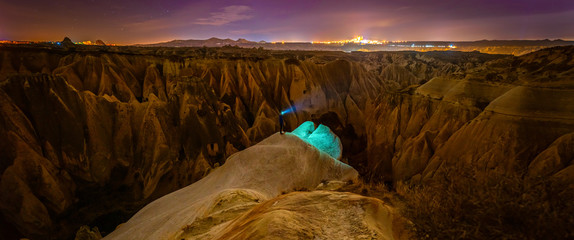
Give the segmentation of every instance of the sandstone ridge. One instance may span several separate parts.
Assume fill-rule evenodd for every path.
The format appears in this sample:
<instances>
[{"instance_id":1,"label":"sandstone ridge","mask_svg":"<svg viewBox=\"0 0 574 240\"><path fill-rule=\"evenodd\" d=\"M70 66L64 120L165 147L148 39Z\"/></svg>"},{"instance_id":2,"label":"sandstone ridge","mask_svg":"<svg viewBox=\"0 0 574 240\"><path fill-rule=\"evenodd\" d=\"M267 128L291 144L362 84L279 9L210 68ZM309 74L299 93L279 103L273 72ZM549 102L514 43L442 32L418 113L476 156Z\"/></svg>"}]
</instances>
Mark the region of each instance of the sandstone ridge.
<instances>
[{"instance_id":1,"label":"sandstone ridge","mask_svg":"<svg viewBox=\"0 0 574 240\"><path fill-rule=\"evenodd\" d=\"M276 133L257 144L235 154L228 159L225 164L215 170L206 177L191 185L163 197L149 204L133 216L130 220L106 237L106 239L183 239L178 236L184 227L198 225L203 218L218 211L230 211L239 208L243 211L277 196L284 192L294 189L312 189L324 181L358 181L358 173L351 167L335 159L329 155L304 141L295 135L289 133L283 134ZM227 219L223 217L212 227L219 229L234 218L229 215ZM216 233L202 233L209 235L202 238L213 238ZM331 131L324 134L336 137Z\"/></svg>"}]
</instances>

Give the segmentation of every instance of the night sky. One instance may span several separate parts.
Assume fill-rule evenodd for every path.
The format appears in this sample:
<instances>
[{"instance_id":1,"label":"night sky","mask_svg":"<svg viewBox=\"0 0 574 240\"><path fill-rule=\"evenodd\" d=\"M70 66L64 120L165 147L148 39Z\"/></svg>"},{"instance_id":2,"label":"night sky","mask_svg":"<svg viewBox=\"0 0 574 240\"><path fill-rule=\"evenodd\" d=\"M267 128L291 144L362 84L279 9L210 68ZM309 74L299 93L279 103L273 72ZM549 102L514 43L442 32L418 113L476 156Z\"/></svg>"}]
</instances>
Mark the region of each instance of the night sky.
<instances>
[{"instance_id":1,"label":"night sky","mask_svg":"<svg viewBox=\"0 0 574 240\"><path fill-rule=\"evenodd\" d=\"M272 41L320 41L350 39L357 35L376 40L445 40L449 41L493 39L574 39L574 0L455 0L451 1L413 0L390 1L386 0L354 0L350 1L304 0L275 1L271 0L243 0L235 1L213 0L51 0L0 0L0 40L61 40L65 35L76 41L95 40L100 39L105 42L122 44L159 42L177 39L204 39L212 37Z\"/></svg>"}]
</instances>

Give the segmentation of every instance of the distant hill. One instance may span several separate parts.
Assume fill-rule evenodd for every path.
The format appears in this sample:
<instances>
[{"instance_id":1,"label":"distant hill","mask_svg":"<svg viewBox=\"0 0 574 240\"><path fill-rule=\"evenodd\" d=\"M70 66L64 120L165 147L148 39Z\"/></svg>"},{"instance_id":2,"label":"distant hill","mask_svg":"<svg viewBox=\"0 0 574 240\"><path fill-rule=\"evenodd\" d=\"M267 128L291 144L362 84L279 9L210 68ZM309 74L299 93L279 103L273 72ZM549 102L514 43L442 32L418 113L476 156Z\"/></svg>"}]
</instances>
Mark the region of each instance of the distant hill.
<instances>
[{"instance_id":1,"label":"distant hill","mask_svg":"<svg viewBox=\"0 0 574 240\"><path fill-rule=\"evenodd\" d=\"M397 42L390 42L383 44L361 44L355 43L333 44L328 44L305 42L269 42L261 41L257 42L244 39L233 40L229 39L210 38L205 40L176 40L165 42L150 44L139 44L134 46L149 47L214 47L235 46L243 48L258 48L260 47L271 50L295 50L318 51L343 51L347 52L358 51L370 52L377 51L447 51L451 50L464 52L477 51L484 53L497 54L522 55L549 47L574 45L574 41L565 41L560 39L554 40L491 40L469 41L419 41Z\"/></svg>"},{"instance_id":2,"label":"distant hill","mask_svg":"<svg viewBox=\"0 0 574 240\"><path fill-rule=\"evenodd\" d=\"M238 45L246 45L259 44L256 42L250 41L241 38L237 40L233 40L228 38L224 39L221 39L213 37L208 39L202 40L196 40L192 39L186 40L173 40L168 42L164 42L151 44L139 44L135 46L158 47L204 47L202 46L211 47L219 47L229 45L233 46ZM263 43L265 42L260 42Z\"/></svg>"}]
</instances>

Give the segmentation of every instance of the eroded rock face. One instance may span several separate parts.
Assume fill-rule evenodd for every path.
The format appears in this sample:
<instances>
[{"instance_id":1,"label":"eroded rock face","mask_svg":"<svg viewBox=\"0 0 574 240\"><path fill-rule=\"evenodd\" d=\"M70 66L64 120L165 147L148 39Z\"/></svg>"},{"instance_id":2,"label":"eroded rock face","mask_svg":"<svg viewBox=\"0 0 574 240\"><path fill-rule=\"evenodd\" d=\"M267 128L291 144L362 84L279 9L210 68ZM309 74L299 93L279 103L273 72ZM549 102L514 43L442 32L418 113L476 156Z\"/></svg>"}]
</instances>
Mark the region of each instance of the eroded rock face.
<instances>
[{"instance_id":1,"label":"eroded rock face","mask_svg":"<svg viewBox=\"0 0 574 240\"><path fill-rule=\"evenodd\" d=\"M240 215L235 219L221 228L200 234L193 232L191 227L175 239L261 239L265 238L276 239L411 239L408 235L400 231L401 220L396 210L378 199L366 197L357 194L327 191L314 191L310 192L294 192L265 201Z\"/></svg>"},{"instance_id":2,"label":"eroded rock face","mask_svg":"<svg viewBox=\"0 0 574 240\"><path fill-rule=\"evenodd\" d=\"M572 61L573 48L555 48L516 58L496 60L469 71L463 77L452 76L435 78L407 94L388 94L378 103L372 118L367 120L378 133L366 135L373 138L368 141L372 156L382 156L382 161L375 161L372 165L376 172L389 174L394 181L400 180L432 178L440 168L462 163L471 164L482 170L521 171L528 169L531 174L551 175L570 164L569 160L561 160L559 164L543 171L543 166L557 160L541 160L556 154L544 150L556 140L555 146L549 146L554 149L569 142L566 137L558 140L561 136L567 136L574 131L574 114L572 78L574 65ZM568 156L573 150L561 150L560 155Z\"/></svg>"},{"instance_id":3,"label":"eroded rock face","mask_svg":"<svg viewBox=\"0 0 574 240\"><path fill-rule=\"evenodd\" d=\"M432 178L443 165L463 161L479 165L487 169L528 169L529 174L572 176L568 134L574 132L572 120L573 47L553 48L518 57L451 52L342 53L308 52L274 52L254 50L200 48L196 49L92 47L86 51L79 47L74 50L10 48L0 48L0 133L7 141L0 141L0 209L5 219L27 236L59 238L69 236L82 224L98 225L104 235L148 202L200 179L234 153L260 141L278 130L278 113L290 105L298 111L284 116L288 132L308 119L328 126L341 138L344 159L368 179L389 181Z\"/></svg>"}]
</instances>

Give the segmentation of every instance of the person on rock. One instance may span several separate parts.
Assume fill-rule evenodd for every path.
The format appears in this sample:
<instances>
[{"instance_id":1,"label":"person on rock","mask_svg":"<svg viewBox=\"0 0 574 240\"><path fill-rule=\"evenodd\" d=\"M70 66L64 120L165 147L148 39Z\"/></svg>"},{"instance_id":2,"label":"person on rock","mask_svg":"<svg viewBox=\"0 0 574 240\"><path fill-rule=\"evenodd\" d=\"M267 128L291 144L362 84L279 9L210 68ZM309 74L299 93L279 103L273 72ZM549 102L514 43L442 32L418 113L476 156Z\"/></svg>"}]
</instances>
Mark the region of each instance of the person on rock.
<instances>
[{"instance_id":1,"label":"person on rock","mask_svg":"<svg viewBox=\"0 0 574 240\"><path fill-rule=\"evenodd\" d=\"M283 112L281 112L279 116L280 133L280 134L284 134L284 125Z\"/></svg>"}]
</instances>

